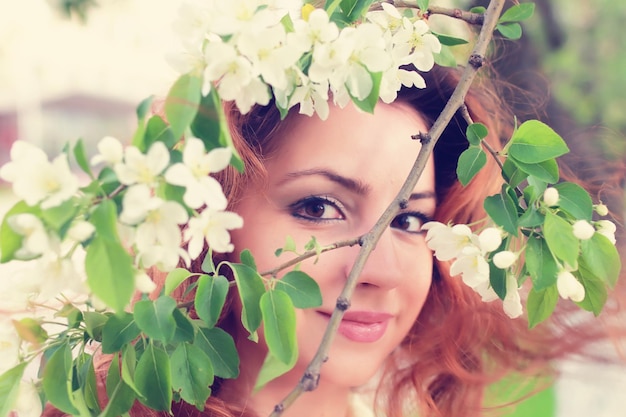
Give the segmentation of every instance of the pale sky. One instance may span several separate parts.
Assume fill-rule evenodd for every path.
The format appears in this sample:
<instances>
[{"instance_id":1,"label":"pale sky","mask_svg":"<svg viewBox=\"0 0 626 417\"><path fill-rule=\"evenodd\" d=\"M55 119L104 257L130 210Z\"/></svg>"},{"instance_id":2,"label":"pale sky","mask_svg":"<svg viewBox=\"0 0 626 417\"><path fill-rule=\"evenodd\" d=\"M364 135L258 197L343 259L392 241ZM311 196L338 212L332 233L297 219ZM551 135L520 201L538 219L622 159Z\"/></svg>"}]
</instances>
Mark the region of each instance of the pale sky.
<instances>
[{"instance_id":1,"label":"pale sky","mask_svg":"<svg viewBox=\"0 0 626 417\"><path fill-rule=\"evenodd\" d=\"M87 24L83 25L77 19L69 20L61 16L47 4L56 0L0 0L0 111L21 106L20 102L53 98L73 93L93 93L110 97L127 99L133 104L153 93L160 94L164 93L176 75L164 60L165 54L177 47L176 37L171 34L171 23L175 17L180 0L98 0L99 6L90 11Z\"/></svg>"}]
</instances>

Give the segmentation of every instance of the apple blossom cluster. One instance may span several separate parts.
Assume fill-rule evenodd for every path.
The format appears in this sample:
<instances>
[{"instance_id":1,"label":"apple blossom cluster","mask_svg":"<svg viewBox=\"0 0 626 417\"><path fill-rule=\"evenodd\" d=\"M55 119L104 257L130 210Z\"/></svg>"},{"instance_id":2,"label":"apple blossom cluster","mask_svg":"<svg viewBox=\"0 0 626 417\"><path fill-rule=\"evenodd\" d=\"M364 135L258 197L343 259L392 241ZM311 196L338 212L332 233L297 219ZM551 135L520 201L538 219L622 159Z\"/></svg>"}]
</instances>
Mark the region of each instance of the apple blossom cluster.
<instances>
[{"instance_id":1,"label":"apple blossom cluster","mask_svg":"<svg viewBox=\"0 0 626 417\"><path fill-rule=\"evenodd\" d=\"M524 245L517 251L508 250L510 234L497 227L488 227L476 234L466 224L447 225L440 222L429 222L422 227L426 232L426 243L439 261L450 261L450 276L460 275L463 282L481 296L482 301L488 302L502 298L504 311L509 317L514 318L521 316L523 312L520 294L520 283L525 278L519 258L526 249ZM561 298L581 303L585 298L585 288L579 279L574 274L577 268L563 262L559 264L556 273L556 289ZM615 233L617 228L614 223L608 220L599 220L590 222L586 220L576 220L571 225L571 233L578 240L587 241L597 233L603 236L612 244L616 243ZM495 291L492 276L492 267L506 271L503 296ZM548 207L557 205L559 200L558 189L549 186L543 194L543 203ZM595 207L597 214L604 216L608 214L606 206L598 203Z\"/></svg>"},{"instance_id":2,"label":"apple blossom cluster","mask_svg":"<svg viewBox=\"0 0 626 417\"><path fill-rule=\"evenodd\" d=\"M308 5L303 6L301 0L197 0L184 2L175 29L183 40L184 52L170 56L170 63L181 73L195 72L203 75L203 94L207 95L214 85L223 100L234 101L241 112L246 113L255 104L267 105L273 95L278 107L285 111L297 105L301 113L309 115L316 113L323 119L327 118L329 96L337 105L344 107L351 99L358 103L375 95L374 99L392 102L401 86L424 88L425 82L418 72L405 70L404 66L411 65L420 71L428 71L434 66L434 55L442 51L440 43L418 11L411 9L402 13L391 4L381 2L382 10L369 11L358 25L341 28L329 18L327 11Z\"/></svg>"}]
</instances>

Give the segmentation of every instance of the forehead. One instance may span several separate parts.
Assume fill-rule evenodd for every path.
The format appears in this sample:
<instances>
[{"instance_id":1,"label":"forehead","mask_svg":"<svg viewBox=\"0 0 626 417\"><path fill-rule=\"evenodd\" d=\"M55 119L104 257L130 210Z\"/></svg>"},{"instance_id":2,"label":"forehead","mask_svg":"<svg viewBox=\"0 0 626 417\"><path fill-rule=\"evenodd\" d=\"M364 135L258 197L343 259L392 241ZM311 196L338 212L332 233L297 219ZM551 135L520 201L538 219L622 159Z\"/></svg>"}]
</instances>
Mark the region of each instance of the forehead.
<instances>
[{"instance_id":1,"label":"forehead","mask_svg":"<svg viewBox=\"0 0 626 417\"><path fill-rule=\"evenodd\" d=\"M299 171L329 168L351 178L358 178L373 185L394 186L403 182L412 167L421 146L419 141L413 140L411 136L428 130L428 126L418 112L404 103L383 104L379 103L373 114L362 112L351 104L344 108L332 107L328 118L325 122L318 118L299 115L292 119L276 140L273 153L266 164L270 178L280 176Z\"/></svg>"}]
</instances>

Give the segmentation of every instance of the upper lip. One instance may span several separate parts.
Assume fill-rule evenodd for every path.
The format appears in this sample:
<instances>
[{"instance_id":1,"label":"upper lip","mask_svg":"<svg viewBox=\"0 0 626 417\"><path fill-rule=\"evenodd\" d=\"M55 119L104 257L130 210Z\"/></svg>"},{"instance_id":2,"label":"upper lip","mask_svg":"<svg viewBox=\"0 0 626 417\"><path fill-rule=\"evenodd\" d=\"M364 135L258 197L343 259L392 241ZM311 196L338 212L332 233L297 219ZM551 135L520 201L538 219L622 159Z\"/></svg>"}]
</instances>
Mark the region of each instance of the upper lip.
<instances>
[{"instance_id":1,"label":"upper lip","mask_svg":"<svg viewBox=\"0 0 626 417\"><path fill-rule=\"evenodd\" d=\"M353 310L344 312L343 321L350 321L362 323L376 323L383 322L393 317L393 314L377 311L351 311ZM324 311L317 311L324 315L330 316L332 312Z\"/></svg>"}]
</instances>

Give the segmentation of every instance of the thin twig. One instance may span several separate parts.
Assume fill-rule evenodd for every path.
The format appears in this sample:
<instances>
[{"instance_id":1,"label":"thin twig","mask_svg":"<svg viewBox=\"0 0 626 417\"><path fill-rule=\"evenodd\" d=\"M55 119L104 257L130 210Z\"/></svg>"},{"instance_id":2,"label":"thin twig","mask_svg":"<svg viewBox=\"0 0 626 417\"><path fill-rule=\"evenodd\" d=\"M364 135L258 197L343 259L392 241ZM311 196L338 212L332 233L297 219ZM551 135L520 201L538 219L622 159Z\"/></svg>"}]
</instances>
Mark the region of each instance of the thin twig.
<instances>
[{"instance_id":1,"label":"thin twig","mask_svg":"<svg viewBox=\"0 0 626 417\"><path fill-rule=\"evenodd\" d=\"M261 276L276 276L278 272L285 269L295 265L307 259L328 251L333 250L344 247L360 244L362 238L358 237L342 241L339 241L329 245L324 246L320 249L313 249L302 254L272 269L260 273Z\"/></svg>"},{"instance_id":2,"label":"thin twig","mask_svg":"<svg viewBox=\"0 0 626 417\"><path fill-rule=\"evenodd\" d=\"M457 8L449 8L437 6L429 6L424 14L428 16L437 14L452 17L464 21L469 24L479 26L483 24L485 18L485 14L467 11ZM386 0L386 2L397 7L414 8L418 8L416 1L404 0ZM382 9L378 4L377 6L372 7L372 10Z\"/></svg>"},{"instance_id":3,"label":"thin twig","mask_svg":"<svg viewBox=\"0 0 626 417\"><path fill-rule=\"evenodd\" d=\"M482 139L481 144L491 155L499 166L502 171L503 168L503 164L500 158L499 152L494 149L487 141L483 140ZM472 125L474 123L466 105L467 104L463 104L460 109L461 115L465 121L468 125Z\"/></svg>"},{"instance_id":4,"label":"thin twig","mask_svg":"<svg viewBox=\"0 0 626 417\"><path fill-rule=\"evenodd\" d=\"M415 186L422 172L437 141L456 112L464 104L464 99L483 61L486 51L504 4L505 0L492 0L485 14L485 20L479 34L467 67L463 72L461 78L452 95L441 113L431 128L427 136L430 140L423 140L421 149L407 179L396 197L370 231L363 236L361 248L347 279L343 289L337 300L336 306L330 318L329 323L316 354L306 369L303 376L297 385L280 403L276 405L270 417L278 417L304 392L314 390L318 385L321 366L327 359L329 349L345 312L349 307L351 297L357 284L357 280L363 269L366 261L380 237L397 213L402 202L407 200Z\"/></svg>"}]
</instances>

